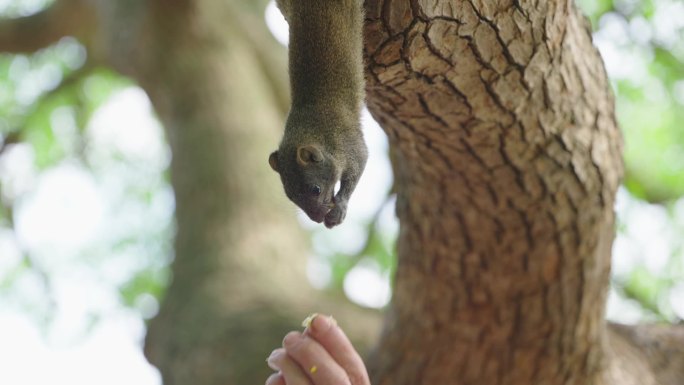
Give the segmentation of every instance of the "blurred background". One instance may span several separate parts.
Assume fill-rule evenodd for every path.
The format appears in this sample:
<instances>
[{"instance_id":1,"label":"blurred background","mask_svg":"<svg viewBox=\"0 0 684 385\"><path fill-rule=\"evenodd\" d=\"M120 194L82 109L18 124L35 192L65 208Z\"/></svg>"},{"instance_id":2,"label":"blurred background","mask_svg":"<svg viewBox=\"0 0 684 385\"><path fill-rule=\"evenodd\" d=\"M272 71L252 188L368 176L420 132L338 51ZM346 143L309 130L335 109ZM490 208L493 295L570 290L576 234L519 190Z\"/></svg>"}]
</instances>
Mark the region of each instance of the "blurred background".
<instances>
[{"instance_id":1,"label":"blurred background","mask_svg":"<svg viewBox=\"0 0 684 385\"><path fill-rule=\"evenodd\" d=\"M162 377L143 357L142 346L147 321L156 315L170 279L169 266L173 259L174 198L169 181L170 152L163 130L145 92L132 81L107 68L89 65L85 49L74 39L68 38L30 55L0 54L0 384L16 385L54 383L160 385ZM613 273L607 318L626 323L649 321L680 322L684 315L684 2L678 0L579 0L594 29L594 42L602 54L616 97L618 118L625 137L626 178L617 198L618 229L613 251ZM366 112L363 126L372 157L352 201L345 224L330 231L298 214L299 222L310 234L312 246L306 269L312 287L342 294L363 307L382 309L391 298L391 278L395 261L394 244L398 231L391 192L392 178L384 134ZM33 14L51 3L45 0L0 0L0 17L11 18ZM287 45L287 25L272 2L263 15L275 38Z\"/></svg>"}]
</instances>

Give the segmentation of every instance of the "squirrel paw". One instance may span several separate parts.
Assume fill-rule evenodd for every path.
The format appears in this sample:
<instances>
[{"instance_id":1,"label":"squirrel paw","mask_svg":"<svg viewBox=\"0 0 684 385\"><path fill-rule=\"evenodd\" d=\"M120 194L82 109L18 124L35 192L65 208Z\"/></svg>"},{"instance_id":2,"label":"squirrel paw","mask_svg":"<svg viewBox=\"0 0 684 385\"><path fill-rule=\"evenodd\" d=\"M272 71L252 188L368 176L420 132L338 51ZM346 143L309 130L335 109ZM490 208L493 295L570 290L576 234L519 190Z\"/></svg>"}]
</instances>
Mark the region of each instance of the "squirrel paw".
<instances>
[{"instance_id":1,"label":"squirrel paw","mask_svg":"<svg viewBox=\"0 0 684 385\"><path fill-rule=\"evenodd\" d=\"M331 228L342 223L346 215L346 207L340 205L336 205L325 217L324 223L327 228Z\"/></svg>"}]
</instances>

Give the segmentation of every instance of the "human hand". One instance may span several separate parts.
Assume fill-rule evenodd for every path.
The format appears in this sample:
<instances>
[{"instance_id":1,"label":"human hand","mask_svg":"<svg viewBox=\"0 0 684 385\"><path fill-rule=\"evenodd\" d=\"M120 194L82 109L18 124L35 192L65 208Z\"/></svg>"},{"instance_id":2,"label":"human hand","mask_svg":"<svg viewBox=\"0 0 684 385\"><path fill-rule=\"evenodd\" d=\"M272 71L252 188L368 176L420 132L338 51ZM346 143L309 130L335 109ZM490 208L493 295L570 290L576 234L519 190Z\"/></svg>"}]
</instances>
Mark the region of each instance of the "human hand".
<instances>
[{"instance_id":1,"label":"human hand","mask_svg":"<svg viewBox=\"0 0 684 385\"><path fill-rule=\"evenodd\" d=\"M268 378L265 385L370 385L369 379L364 363L342 330L331 316L315 315L303 333L293 331L287 334L283 341L283 347L273 350L267 361L269 366L274 370L279 371Z\"/></svg>"}]
</instances>

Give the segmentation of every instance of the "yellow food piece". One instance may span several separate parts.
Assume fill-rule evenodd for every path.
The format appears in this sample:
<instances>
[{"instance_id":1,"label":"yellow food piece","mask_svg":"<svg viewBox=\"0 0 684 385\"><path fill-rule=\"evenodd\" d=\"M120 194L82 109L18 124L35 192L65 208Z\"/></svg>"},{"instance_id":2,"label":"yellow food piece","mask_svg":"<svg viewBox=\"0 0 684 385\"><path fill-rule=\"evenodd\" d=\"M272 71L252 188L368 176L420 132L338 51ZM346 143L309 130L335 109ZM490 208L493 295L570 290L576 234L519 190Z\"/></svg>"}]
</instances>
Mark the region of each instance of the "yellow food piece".
<instances>
[{"instance_id":1,"label":"yellow food piece","mask_svg":"<svg viewBox=\"0 0 684 385\"><path fill-rule=\"evenodd\" d=\"M310 372L311 374L315 374L317 371L317 366L313 365L315 366L313 366L310 368Z\"/></svg>"},{"instance_id":2,"label":"yellow food piece","mask_svg":"<svg viewBox=\"0 0 684 385\"><path fill-rule=\"evenodd\" d=\"M314 319L314 318L318 316L318 313L312 313L312 314L308 316L303 320L301 325L305 328L309 328Z\"/></svg>"}]
</instances>

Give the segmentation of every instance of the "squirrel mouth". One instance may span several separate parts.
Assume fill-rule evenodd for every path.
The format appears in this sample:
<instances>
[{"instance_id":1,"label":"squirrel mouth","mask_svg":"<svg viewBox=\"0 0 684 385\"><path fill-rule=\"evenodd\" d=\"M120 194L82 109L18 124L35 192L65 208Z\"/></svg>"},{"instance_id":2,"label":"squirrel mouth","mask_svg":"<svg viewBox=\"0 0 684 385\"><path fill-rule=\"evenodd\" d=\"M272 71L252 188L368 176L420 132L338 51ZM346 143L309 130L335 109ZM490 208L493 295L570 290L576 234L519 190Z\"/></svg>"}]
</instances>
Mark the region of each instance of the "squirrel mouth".
<instances>
[{"instance_id":1,"label":"squirrel mouth","mask_svg":"<svg viewBox=\"0 0 684 385\"><path fill-rule=\"evenodd\" d=\"M317 223L322 223L329 212L334 208L334 204L328 204L326 205L321 205L305 211L305 212L309 217L312 220Z\"/></svg>"}]
</instances>

